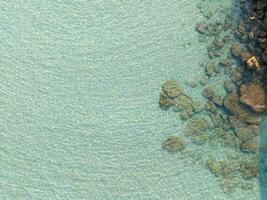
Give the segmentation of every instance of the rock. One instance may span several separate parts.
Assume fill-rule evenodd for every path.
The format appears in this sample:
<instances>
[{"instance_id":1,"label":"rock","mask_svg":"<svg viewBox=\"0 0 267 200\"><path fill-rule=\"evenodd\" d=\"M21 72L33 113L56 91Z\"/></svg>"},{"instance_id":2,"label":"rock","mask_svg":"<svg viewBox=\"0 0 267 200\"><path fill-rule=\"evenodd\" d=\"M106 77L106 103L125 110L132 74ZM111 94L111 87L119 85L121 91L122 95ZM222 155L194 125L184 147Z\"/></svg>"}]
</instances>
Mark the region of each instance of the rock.
<instances>
[{"instance_id":1,"label":"rock","mask_svg":"<svg viewBox=\"0 0 267 200\"><path fill-rule=\"evenodd\" d=\"M265 112L266 110L266 95L265 91L262 86L252 83L248 85L243 84L240 88L240 95L241 93L240 101L245 104L249 106L250 108L256 112L260 112L258 113Z\"/></svg>"},{"instance_id":2,"label":"rock","mask_svg":"<svg viewBox=\"0 0 267 200\"><path fill-rule=\"evenodd\" d=\"M248 141L244 141L241 145L241 150L246 153L257 153L259 150L259 146L258 142L257 142L253 140L246 140Z\"/></svg>"},{"instance_id":3,"label":"rock","mask_svg":"<svg viewBox=\"0 0 267 200\"><path fill-rule=\"evenodd\" d=\"M240 168L240 163L236 161L228 162L228 163L224 161L217 161L213 158L209 158L206 163L206 166L214 175L218 177L221 176L227 176L239 170Z\"/></svg>"},{"instance_id":4,"label":"rock","mask_svg":"<svg viewBox=\"0 0 267 200\"><path fill-rule=\"evenodd\" d=\"M253 129L254 125L252 125L248 126L238 127L234 128L235 135L236 134L241 141L246 141L251 139L255 137L254 131Z\"/></svg>"},{"instance_id":5,"label":"rock","mask_svg":"<svg viewBox=\"0 0 267 200\"><path fill-rule=\"evenodd\" d=\"M183 120L187 120L193 116L194 112L193 113L193 109L194 108L190 107L185 110L181 111L180 116L181 119Z\"/></svg>"},{"instance_id":6,"label":"rock","mask_svg":"<svg viewBox=\"0 0 267 200\"><path fill-rule=\"evenodd\" d=\"M199 101L194 101L192 105L194 113L195 112L196 113L200 112L205 108L205 104Z\"/></svg>"},{"instance_id":7,"label":"rock","mask_svg":"<svg viewBox=\"0 0 267 200\"><path fill-rule=\"evenodd\" d=\"M242 162L240 166L240 171L242 175L245 179L258 178L259 176L259 168L257 159L252 159L254 160L244 161Z\"/></svg>"},{"instance_id":8,"label":"rock","mask_svg":"<svg viewBox=\"0 0 267 200\"><path fill-rule=\"evenodd\" d=\"M193 143L199 145L205 144L208 140L210 138L206 135L199 135L194 137L193 136L192 141Z\"/></svg>"},{"instance_id":9,"label":"rock","mask_svg":"<svg viewBox=\"0 0 267 200\"><path fill-rule=\"evenodd\" d=\"M245 191L249 190L253 190L255 187L255 183L251 182L245 182L247 183L243 183L241 186L241 189L243 190L247 190Z\"/></svg>"},{"instance_id":10,"label":"rock","mask_svg":"<svg viewBox=\"0 0 267 200\"><path fill-rule=\"evenodd\" d=\"M233 62L229 59L224 59L220 61L220 65L225 66L229 66L233 65Z\"/></svg>"},{"instance_id":11,"label":"rock","mask_svg":"<svg viewBox=\"0 0 267 200\"><path fill-rule=\"evenodd\" d=\"M237 185L238 185L239 181L237 176L228 176L226 177L225 177L221 179L220 178L219 184L220 188L226 193L228 193L226 194L230 193L234 192Z\"/></svg>"},{"instance_id":12,"label":"rock","mask_svg":"<svg viewBox=\"0 0 267 200\"><path fill-rule=\"evenodd\" d=\"M220 73L220 67L217 65L215 65L214 68L214 72L216 73ZM215 55L217 55L216 53Z\"/></svg>"},{"instance_id":13,"label":"rock","mask_svg":"<svg viewBox=\"0 0 267 200\"><path fill-rule=\"evenodd\" d=\"M205 71L207 76L212 76L214 73L215 67L214 63L208 63L205 67Z\"/></svg>"},{"instance_id":14,"label":"rock","mask_svg":"<svg viewBox=\"0 0 267 200\"><path fill-rule=\"evenodd\" d=\"M212 87L208 87L204 88L204 89L202 93L202 97L203 96L207 98L210 99L212 98L214 94L214 89L213 91Z\"/></svg>"},{"instance_id":15,"label":"rock","mask_svg":"<svg viewBox=\"0 0 267 200\"><path fill-rule=\"evenodd\" d=\"M224 42L219 40L220 39L216 38L213 40L213 43L216 49L220 49L223 48L224 44Z\"/></svg>"},{"instance_id":16,"label":"rock","mask_svg":"<svg viewBox=\"0 0 267 200\"><path fill-rule=\"evenodd\" d=\"M237 148L238 147L239 149L241 142L235 135L225 132L225 134L220 137L223 139L225 145L228 146Z\"/></svg>"},{"instance_id":17,"label":"rock","mask_svg":"<svg viewBox=\"0 0 267 200\"><path fill-rule=\"evenodd\" d=\"M187 96L183 94L179 96L172 101L172 104L174 111L182 111L186 110L190 108L192 108L192 104L193 104L192 100Z\"/></svg>"},{"instance_id":18,"label":"rock","mask_svg":"<svg viewBox=\"0 0 267 200\"><path fill-rule=\"evenodd\" d=\"M212 113L216 114L218 112L217 109L216 105L211 101L209 101L206 105L206 110Z\"/></svg>"},{"instance_id":19,"label":"rock","mask_svg":"<svg viewBox=\"0 0 267 200\"><path fill-rule=\"evenodd\" d=\"M167 96L165 93L161 92L160 95L159 104L161 108L166 110L167 109L171 106L171 101Z\"/></svg>"},{"instance_id":20,"label":"rock","mask_svg":"<svg viewBox=\"0 0 267 200\"><path fill-rule=\"evenodd\" d=\"M247 52L241 52L239 56L242 61L245 62L251 58L251 55Z\"/></svg>"},{"instance_id":21,"label":"rock","mask_svg":"<svg viewBox=\"0 0 267 200\"><path fill-rule=\"evenodd\" d=\"M223 38L223 42L226 43L230 41L231 40L231 36L229 35L225 35Z\"/></svg>"},{"instance_id":22,"label":"rock","mask_svg":"<svg viewBox=\"0 0 267 200\"><path fill-rule=\"evenodd\" d=\"M200 34L204 34L208 27L207 23L203 21L196 24L196 29Z\"/></svg>"},{"instance_id":23,"label":"rock","mask_svg":"<svg viewBox=\"0 0 267 200\"><path fill-rule=\"evenodd\" d=\"M241 46L239 45L241 44L235 43L232 44L230 49L233 56L235 57L239 57L240 53L241 55L242 50Z\"/></svg>"},{"instance_id":24,"label":"rock","mask_svg":"<svg viewBox=\"0 0 267 200\"><path fill-rule=\"evenodd\" d=\"M212 100L214 104L218 106L222 106L223 102L223 98L221 96L217 95L213 95Z\"/></svg>"},{"instance_id":25,"label":"rock","mask_svg":"<svg viewBox=\"0 0 267 200\"><path fill-rule=\"evenodd\" d=\"M164 143L163 141L162 148L170 152L183 151L186 147L184 140L176 136L170 136Z\"/></svg>"},{"instance_id":26,"label":"rock","mask_svg":"<svg viewBox=\"0 0 267 200\"><path fill-rule=\"evenodd\" d=\"M196 77L192 77L190 78L186 81L187 85L188 85L193 88L197 87L197 86L199 82L197 78Z\"/></svg>"},{"instance_id":27,"label":"rock","mask_svg":"<svg viewBox=\"0 0 267 200\"><path fill-rule=\"evenodd\" d=\"M162 90L166 93L169 98L173 99L177 97L182 93L182 89L181 88L176 81L172 80L167 80L162 86Z\"/></svg>"},{"instance_id":28,"label":"rock","mask_svg":"<svg viewBox=\"0 0 267 200\"><path fill-rule=\"evenodd\" d=\"M235 86L233 82L230 80L225 80L224 83L224 87L227 92L231 92L235 90Z\"/></svg>"},{"instance_id":29,"label":"rock","mask_svg":"<svg viewBox=\"0 0 267 200\"><path fill-rule=\"evenodd\" d=\"M223 103L225 108L230 114L235 116L236 117L240 120L248 124L260 124L262 120L262 116L256 113L253 113L248 110L242 106L239 102L239 97L236 93L232 93L225 98Z\"/></svg>"},{"instance_id":30,"label":"rock","mask_svg":"<svg viewBox=\"0 0 267 200\"><path fill-rule=\"evenodd\" d=\"M196 118L191 119L188 123L186 127L186 134L193 136L197 136L200 135L205 134L205 133L210 127L211 126L209 122L204 118L194 117Z\"/></svg>"},{"instance_id":31,"label":"rock","mask_svg":"<svg viewBox=\"0 0 267 200\"><path fill-rule=\"evenodd\" d=\"M242 73L238 70L236 69L234 70L233 70L230 76L231 80L234 82L236 82L242 79L243 77Z\"/></svg>"},{"instance_id":32,"label":"rock","mask_svg":"<svg viewBox=\"0 0 267 200\"><path fill-rule=\"evenodd\" d=\"M209 77L206 75L205 75L201 78L200 82L202 85L206 85L208 83Z\"/></svg>"}]
</instances>

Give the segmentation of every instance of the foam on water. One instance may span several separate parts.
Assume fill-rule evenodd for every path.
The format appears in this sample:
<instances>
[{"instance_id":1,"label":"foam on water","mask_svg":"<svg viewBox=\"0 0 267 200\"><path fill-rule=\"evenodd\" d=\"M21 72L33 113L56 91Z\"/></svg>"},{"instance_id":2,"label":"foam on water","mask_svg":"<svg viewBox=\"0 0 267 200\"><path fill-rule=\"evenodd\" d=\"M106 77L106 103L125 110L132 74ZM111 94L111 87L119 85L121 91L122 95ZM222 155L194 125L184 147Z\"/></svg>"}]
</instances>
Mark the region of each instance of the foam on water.
<instances>
[{"instance_id":1,"label":"foam on water","mask_svg":"<svg viewBox=\"0 0 267 200\"><path fill-rule=\"evenodd\" d=\"M153 0L73 1L55 1L49 0L45 2L31 0L23 3L19 1L7 1L0 5L1 36L0 49L0 109L1 113L0 126L0 158L1 164L0 199L154 199L177 199L181 200L208 199L221 200L226 199L259 200L259 193L239 191L230 196L221 191L214 176L201 165L195 164L191 159L163 152L160 144L171 134L184 135L184 123L175 112L159 110L158 101L161 84L167 79L175 79L195 98L200 98L201 88L190 89L185 83L189 76L199 77L204 73L198 64L207 60L206 46L197 41L198 34L194 30L196 22L202 18L197 7L197 1ZM221 85L224 77L218 77L209 84ZM231 0L219 1L222 6L231 6ZM206 152L213 152L217 149L207 146Z\"/></svg>"}]
</instances>

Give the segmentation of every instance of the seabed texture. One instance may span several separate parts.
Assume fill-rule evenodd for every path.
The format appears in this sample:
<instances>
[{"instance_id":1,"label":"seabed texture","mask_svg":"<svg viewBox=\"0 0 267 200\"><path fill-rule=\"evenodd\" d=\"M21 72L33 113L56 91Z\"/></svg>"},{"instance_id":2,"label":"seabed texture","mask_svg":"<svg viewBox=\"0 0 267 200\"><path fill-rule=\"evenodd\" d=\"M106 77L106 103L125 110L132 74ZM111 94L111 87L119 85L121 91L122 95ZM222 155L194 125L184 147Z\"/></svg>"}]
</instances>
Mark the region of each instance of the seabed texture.
<instances>
[{"instance_id":1,"label":"seabed texture","mask_svg":"<svg viewBox=\"0 0 267 200\"><path fill-rule=\"evenodd\" d=\"M233 118L229 123L229 117L234 113L243 111L236 110L236 97L232 92L237 90L241 78L238 59L232 56L232 45L241 42L234 30L240 21L241 15L240 1L234 0L214 1L210 0L188 1L163 0L63 1L48 0L44 2L31 0L24 2L14 0L0 3L0 115L0 199L51 199L134 200L138 199L151 200L198 200L264 200L265 152L259 152L259 147L265 147L264 134L260 134L260 123L264 115L257 116L245 115L241 122ZM234 50L239 56L240 50L236 45ZM258 165L263 166L260 172Z\"/></svg>"}]
</instances>

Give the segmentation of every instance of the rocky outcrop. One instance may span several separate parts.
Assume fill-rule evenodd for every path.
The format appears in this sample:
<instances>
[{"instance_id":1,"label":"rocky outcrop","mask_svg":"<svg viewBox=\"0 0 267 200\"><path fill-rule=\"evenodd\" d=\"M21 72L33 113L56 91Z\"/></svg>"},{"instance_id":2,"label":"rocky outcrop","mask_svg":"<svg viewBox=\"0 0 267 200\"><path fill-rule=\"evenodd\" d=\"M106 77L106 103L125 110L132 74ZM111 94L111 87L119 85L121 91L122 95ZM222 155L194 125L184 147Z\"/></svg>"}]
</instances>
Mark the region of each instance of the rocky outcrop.
<instances>
[{"instance_id":1,"label":"rocky outcrop","mask_svg":"<svg viewBox=\"0 0 267 200\"><path fill-rule=\"evenodd\" d=\"M241 105L240 101L239 103L239 98L238 94L234 93L233 93L229 95L224 99L224 106L226 110L240 120L246 123L247 124L260 124L260 123L262 120L262 116L259 114L252 112Z\"/></svg>"},{"instance_id":2,"label":"rocky outcrop","mask_svg":"<svg viewBox=\"0 0 267 200\"><path fill-rule=\"evenodd\" d=\"M245 104L247 105L253 110L260 113L266 111L266 97L265 90L259 85L252 83L253 84L245 85L241 85L240 90L240 101Z\"/></svg>"}]
</instances>

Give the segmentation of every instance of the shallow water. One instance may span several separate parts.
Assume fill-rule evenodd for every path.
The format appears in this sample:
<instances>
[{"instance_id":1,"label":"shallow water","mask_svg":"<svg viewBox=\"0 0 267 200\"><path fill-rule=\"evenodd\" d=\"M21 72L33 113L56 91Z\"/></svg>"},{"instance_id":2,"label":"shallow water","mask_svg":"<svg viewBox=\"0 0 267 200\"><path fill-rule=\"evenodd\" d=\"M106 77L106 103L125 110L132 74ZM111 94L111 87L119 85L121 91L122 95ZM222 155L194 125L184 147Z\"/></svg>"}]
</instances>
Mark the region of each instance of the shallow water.
<instances>
[{"instance_id":1,"label":"shallow water","mask_svg":"<svg viewBox=\"0 0 267 200\"><path fill-rule=\"evenodd\" d=\"M1 164L0 199L169 199L189 200L200 199L227 199L260 200L260 191L237 191L233 194L227 194L221 191L215 177L202 165L193 163L192 159L182 158L180 154L168 154L161 149L161 143L171 134L183 135L185 122L180 120L176 113L159 109L158 102L161 85L165 79L176 79L193 98L203 100L201 96L202 87L192 88L185 84L189 77L198 78L204 73L198 64L207 60L206 46L197 40L198 35L195 30L195 23L203 18L196 6L199 1L149 0L125 1L121 0L105 1L100 0L86 1L49 1L43 2L31 0L23 3L19 1L8 1L0 5L1 36L0 49L0 85L1 89L0 104L1 117L0 122L0 156ZM211 83L221 92L225 92L220 88L225 77L216 77ZM204 153L214 152L219 158L221 152L214 147L207 146ZM232 0L225 0L213 4L231 7Z\"/></svg>"}]
</instances>

